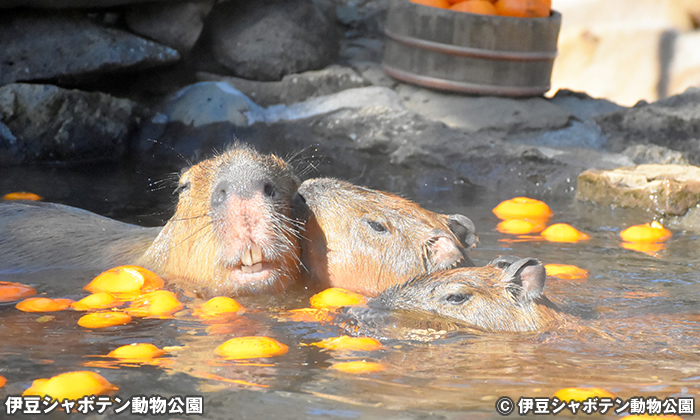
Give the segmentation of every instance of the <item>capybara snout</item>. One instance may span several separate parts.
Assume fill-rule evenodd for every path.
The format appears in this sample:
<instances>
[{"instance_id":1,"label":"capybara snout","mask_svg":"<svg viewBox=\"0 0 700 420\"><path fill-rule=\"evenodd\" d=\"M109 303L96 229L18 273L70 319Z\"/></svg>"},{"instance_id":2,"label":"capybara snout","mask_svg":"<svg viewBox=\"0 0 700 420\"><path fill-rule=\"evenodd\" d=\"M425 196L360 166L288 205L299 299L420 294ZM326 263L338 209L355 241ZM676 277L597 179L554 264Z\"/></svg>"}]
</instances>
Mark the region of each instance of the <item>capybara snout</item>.
<instances>
[{"instance_id":1,"label":"capybara snout","mask_svg":"<svg viewBox=\"0 0 700 420\"><path fill-rule=\"evenodd\" d=\"M460 264L472 265L465 251L477 241L473 223L466 216L437 214L427 210L408 200L395 195L358 186L332 178L319 178L305 181L298 190L299 196L294 199L295 215L305 221L305 226L302 260L313 278L326 287L340 287L373 296L393 285L398 284L423 273L430 273Z\"/></svg>"},{"instance_id":2,"label":"capybara snout","mask_svg":"<svg viewBox=\"0 0 700 420\"><path fill-rule=\"evenodd\" d=\"M563 323L567 317L543 294L546 276L546 271L540 262L533 258L499 257L484 267L463 267L417 277L403 284L390 288L369 303L372 307L390 310L400 310L448 319L463 325L489 331L503 331L514 332L535 331Z\"/></svg>"},{"instance_id":3,"label":"capybara snout","mask_svg":"<svg viewBox=\"0 0 700 420\"><path fill-rule=\"evenodd\" d=\"M237 295L282 291L298 277L300 251L298 226L291 217L291 200L300 183L292 169L285 161L273 155L264 155L247 146L237 144L229 150L216 157L197 164L183 174L178 187L179 198L175 213L144 256L142 263L183 287L207 295Z\"/></svg>"}]
</instances>

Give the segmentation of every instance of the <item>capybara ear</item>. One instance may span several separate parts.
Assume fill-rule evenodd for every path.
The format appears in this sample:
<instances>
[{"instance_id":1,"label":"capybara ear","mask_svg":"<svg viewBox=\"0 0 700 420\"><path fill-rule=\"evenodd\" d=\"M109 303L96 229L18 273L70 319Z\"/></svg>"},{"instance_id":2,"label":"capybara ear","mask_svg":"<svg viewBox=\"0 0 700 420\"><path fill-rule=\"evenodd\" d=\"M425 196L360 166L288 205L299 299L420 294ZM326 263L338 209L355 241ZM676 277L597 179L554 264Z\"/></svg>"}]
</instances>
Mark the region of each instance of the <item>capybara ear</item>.
<instances>
[{"instance_id":1,"label":"capybara ear","mask_svg":"<svg viewBox=\"0 0 700 420\"><path fill-rule=\"evenodd\" d=\"M512 263L505 268L501 276L501 280L509 283L507 289L511 291L517 299L523 302L529 302L541 296L543 291L546 277L546 271L543 265L537 259L531 258L523 258Z\"/></svg>"},{"instance_id":2,"label":"capybara ear","mask_svg":"<svg viewBox=\"0 0 700 420\"><path fill-rule=\"evenodd\" d=\"M450 229L460 241L464 248L470 248L476 245L478 239L474 223L466 216L459 214L448 215L448 224Z\"/></svg>"},{"instance_id":3,"label":"capybara ear","mask_svg":"<svg viewBox=\"0 0 700 420\"><path fill-rule=\"evenodd\" d=\"M472 221L466 216L459 214L454 214L452 215L448 215L448 225L451 231L459 240L462 246L460 250L462 257L462 266L475 266L468 254L468 249L473 248L478 241L475 227Z\"/></svg>"},{"instance_id":4,"label":"capybara ear","mask_svg":"<svg viewBox=\"0 0 700 420\"><path fill-rule=\"evenodd\" d=\"M505 269L517 261L521 260L521 258L514 256L499 256L488 263L488 266L496 267L501 269Z\"/></svg>"}]
</instances>

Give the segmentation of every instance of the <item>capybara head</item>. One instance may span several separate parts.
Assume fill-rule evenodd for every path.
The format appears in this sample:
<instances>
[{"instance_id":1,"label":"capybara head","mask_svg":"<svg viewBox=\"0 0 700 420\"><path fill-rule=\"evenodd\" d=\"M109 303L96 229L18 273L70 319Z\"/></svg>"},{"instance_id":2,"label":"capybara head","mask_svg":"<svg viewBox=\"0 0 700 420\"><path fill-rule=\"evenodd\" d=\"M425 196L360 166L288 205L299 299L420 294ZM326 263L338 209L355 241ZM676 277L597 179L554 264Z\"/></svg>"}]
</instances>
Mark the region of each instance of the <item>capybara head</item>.
<instances>
[{"instance_id":1,"label":"capybara head","mask_svg":"<svg viewBox=\"0 0 700 420\"><path fill-rule=\"evenodd\" d=\"M302 261L312 277L324 287L340 287L371 296L376 295L390 286L404 282L418 275L446 269L459 263L472 265L465 251L477 242L473 223L466 216L438 214L427 210L408 200L392 194L357 186L347 182L329 178L319 178L305 181L299 189L294 206L299 212L298 217L306 221L302 244Z\"/></svg>"},{"instance_id":2,"label":"capybara head","mask_svg":"<svg viewBox=\"0 0 700 420\"><path fill-rule=\"evenodd\" d=\"M181 176L178 188L179 198L174 216L168 222L145 255L145 265L182 287L206 295L238 295L282 291L297 277L300 264L300 249L298 227L291 217L292 198L299 185L299 180L285 161L273 155L263 155L249 147L237 143L228 151L192 167Z\"/></svg>"},{"instance_id":3,"label":"capybara head","mask_svg":"<svg viewBox=\"0 0 700 420\"><path fill-rule=\"evenodd\" d=\"M426 317L435 316L445 319L454 320L463 325L487 331L510 332L535 331L561 324L567 319L543 293L546 275L545 269L539 261L532 258L501 257L482 267L463 267L417 277L403 284L390 288L370 302L369 307L424 313Z\"/></svg>"}]
</instances>

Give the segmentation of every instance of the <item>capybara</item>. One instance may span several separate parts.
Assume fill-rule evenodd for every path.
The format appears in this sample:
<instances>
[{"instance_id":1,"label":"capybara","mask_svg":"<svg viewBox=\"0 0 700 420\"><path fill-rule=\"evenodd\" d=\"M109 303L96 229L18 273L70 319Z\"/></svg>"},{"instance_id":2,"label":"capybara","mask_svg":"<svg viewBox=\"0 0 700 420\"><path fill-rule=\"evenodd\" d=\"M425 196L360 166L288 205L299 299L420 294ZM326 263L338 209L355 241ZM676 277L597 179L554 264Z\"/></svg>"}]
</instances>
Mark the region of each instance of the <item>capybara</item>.
<instances>
[{"instance_id":1,"label":"capybara","mask_svg":"<svg viewBox=\"0 0 700 420\"><path fill-rule=\"evenodd\" d=\"M330 178L317 178L303 182L294 203L295 211L306 224L302 241L302 260L312 279L324 287L340 287L370 296L374 296L391 286L402 283L416 276L450 268L457 264L472 265L466 251L477 242L473 223L466 216L438 214L427 210L412 202L396 195L354 185L348 182Z\"/></svg>"},{"instance_id":2,"label":"capybara","mask_svg":"<svg viewBox=\"0 0 700 420\"><path fill-rule=\"evenodd\" d=\"M420 276L388 289L375 298L371 299L366 307L347 307L341 310L338 320L346 330L356 334L366 334L388 338L396 338L398 330L402 338L416 338L421 336L434 338L448 331L466 328L492 332L518 332L541 331L562 325L573 318L561 311L543 293L546 271L538 260L531 258L501 257L482 267L462 267Z\"/></svg>"},{"instance_id":3,"label":"capybara","mask_svg":"<svg viewBox=\"0 0 700 420\"><path fill-rule=\"evenodd\" d=\"M143 256L138 262L185 288L204 292L209 295L239 295L266 292L281 292L296 279L299 268L300 249L298 227L291 217L291 204L293 196L300 184L290 165L275 155L262 155L251 148L239 145L219 156L194 166L182 175L178 186L179 198L175 213Z\"/></svg>"},{"instance_id":4,"label":"capybara","mask_svg":"<svg viewBox=\"0 0 700 420\"><path fill-rule=\"evenodd\" d=\"M78 209L52 204L4 203L0 207L0 270L31 265L83 266L104 269L123 263L139 264L154 271L168 281L188 290L207 295L238 295L281 291L298 277L300 250L298 226L291 217L291 201L300 183L289 164L274 155L264 155L245 145L236 144L226 152L193 166L182 175L178 188L179 198L175 213L163 228L143 228L122 223Z\"/></svg>"}]
</instances>

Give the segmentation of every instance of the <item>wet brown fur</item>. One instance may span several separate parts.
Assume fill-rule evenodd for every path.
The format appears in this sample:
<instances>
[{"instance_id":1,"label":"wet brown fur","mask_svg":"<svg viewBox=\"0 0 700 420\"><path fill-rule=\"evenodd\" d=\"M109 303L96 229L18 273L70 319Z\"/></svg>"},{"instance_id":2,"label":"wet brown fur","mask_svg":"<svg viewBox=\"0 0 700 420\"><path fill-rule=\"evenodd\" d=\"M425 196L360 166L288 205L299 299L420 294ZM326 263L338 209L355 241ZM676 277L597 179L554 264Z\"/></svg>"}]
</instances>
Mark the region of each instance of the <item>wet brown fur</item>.
<instances>
[{"instance_id":1,"label":"wet brown fur","mask_svg":"<svg viewBox=\"0 0 700 420\"><path fill-rule=\"evenodd\" d=\"M542 266L535 259L526 259L513 264L522 264L514 270L499 267L493 263L484 267L463 267L419 277L388 290L377 298L371 305L387 309L407 311L414 313L423 313L425 317L435 316L453 321L460 325L495 332L516 332L541 331L562 325L572 320L572 317L561 312L542 292L546 275ZM462 297L467 297L463 303L457 303Z\"/></svg>"},{"instance_id":2,"label":"wet brown fur","mask_svg":"<svg viewBox=\"0 0 700 420\"><path fill-rule=\"evenodd\" d=\"M263 155L248 147L238 145L226 152L193 166L183 174L179 182L181 190L175 213L143 256L138 263L153 270L181 287L208 295L237 295L282 291L298 277L300 252L298 226L290 217L291 198L299 185L299 181L292 169L285 161L273 155ZM254 162L267 173L277 186L279 200L271 202L255 197L257 201L253 203L263 214L267 237L262 245L264 258L276 266L273 275L263 281L252 284L235 284L229 280L229 272L244 249L227 249L226 231L242 221L234 222L214 213L211 208L213 190L224 171L240 162Z\"/></svg>"},{"instance_id":3,"label":"wet brown fur","mask_svg":"<svg viewBox=\"0 0 700 420\"><path fill-rule=\"evenodd\" d=\"M370 296L374 296L391 286L402 283L415 276L449 268L461 262L471 264L465 252L465 247L470 247L476 240L471 222L465 216L450 216L431 212L408 200L393 194L357 186L347 182L328 178L306 180L298 191L304 198L309 210L304 234L302 260L313 278L325 287L341 287ZM456 217L467 221L462 228L470 232L460 239L452 230Z\"/></svg>"}]
</instances>

